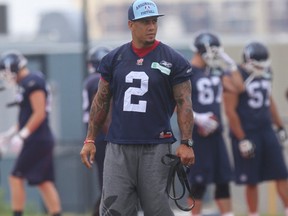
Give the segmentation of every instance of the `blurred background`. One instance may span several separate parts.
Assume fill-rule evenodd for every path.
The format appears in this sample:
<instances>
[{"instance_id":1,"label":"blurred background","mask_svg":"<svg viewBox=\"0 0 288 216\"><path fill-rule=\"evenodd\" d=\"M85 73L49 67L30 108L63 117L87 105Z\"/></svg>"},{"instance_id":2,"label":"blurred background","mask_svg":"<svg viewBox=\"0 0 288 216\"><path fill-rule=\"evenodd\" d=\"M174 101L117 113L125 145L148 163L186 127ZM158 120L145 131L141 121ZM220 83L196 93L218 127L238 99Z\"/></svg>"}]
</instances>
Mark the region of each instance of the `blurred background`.
<instances>
[{"instance_id":1,"label":"blurred background","mask_svg":"<svg viewBox=\"0 0 288 216\"><path fill-rule=\"evenodd\" d=\"M95 46L106 45L112 48L131 40L129 30L127 26L127 11L132 0L49 0L44 1L32 0L0 0L0 53L8 49L17 49L27 56L30 70L40 70L45 73L52 87L53 95L53 106L51 118L51 125L57 141L55 154L56 182L61 197L64 212L85 213L90 211L94 202L99 194L98 190L97 173L90 170L86 170L80 162L79 154L86 132L82 120L82 81L87 74L86 65L86 56L90 47ZM273 92L277 105L286 127L288 123L288 103L285 97L285 93L288 87L287 57L288 53L288 0L155 0L159 8L159 12L166 15L159 19L158 39L178 50L190 60L193 54L190 48L195 33L200 30L210 30L219 35L225 49L237 62L241 61L243 45L252 40L258 40L265 43L270 51L274 73ZM279 214L284 211L272 183L266 183L261 186L260 195L261 199L260 208L262 213L273 215ZM0 92L0 132L7 129L16 121L17 107L7 108L6 104L13 100L14 88ZM2 156L0 163L0 188L3 201L9 203L9 193L7 179L15 158L14 154ZM232 184L233 207L238 215L246 212L243 188ZM40 211L44 211L39 195L34 188L28 188L27 203ZM214 205L212 196L213 186L208 191L204 210L208 213L217 211ZM177 135L177 129L175 117L172 121ZM285 156L288 150L284 150Z\"/></svg>"}]
</instances>

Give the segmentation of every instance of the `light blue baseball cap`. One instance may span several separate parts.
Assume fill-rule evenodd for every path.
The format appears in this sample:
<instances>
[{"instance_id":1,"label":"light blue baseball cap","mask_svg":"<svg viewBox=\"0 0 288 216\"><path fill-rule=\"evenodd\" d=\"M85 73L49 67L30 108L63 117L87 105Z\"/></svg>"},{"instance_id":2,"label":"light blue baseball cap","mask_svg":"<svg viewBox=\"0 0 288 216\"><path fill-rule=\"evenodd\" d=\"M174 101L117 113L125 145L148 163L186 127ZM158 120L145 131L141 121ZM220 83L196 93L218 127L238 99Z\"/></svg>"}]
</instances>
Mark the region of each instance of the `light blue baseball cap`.
<instances>
[{"instance_id":1,"label":"light blue baseball cap","mask_svg":"<svg viewBox=\"0 0 288 216\"><path fill-rule=\"evenodd\" d=\"M134 21L137 20L150 17L156 17L165 16L163 15L158 13L158 9L156 4L153 1L149 0L135 0L129 8L128 13L128 20Z\"/></svg>"}]
</instances>

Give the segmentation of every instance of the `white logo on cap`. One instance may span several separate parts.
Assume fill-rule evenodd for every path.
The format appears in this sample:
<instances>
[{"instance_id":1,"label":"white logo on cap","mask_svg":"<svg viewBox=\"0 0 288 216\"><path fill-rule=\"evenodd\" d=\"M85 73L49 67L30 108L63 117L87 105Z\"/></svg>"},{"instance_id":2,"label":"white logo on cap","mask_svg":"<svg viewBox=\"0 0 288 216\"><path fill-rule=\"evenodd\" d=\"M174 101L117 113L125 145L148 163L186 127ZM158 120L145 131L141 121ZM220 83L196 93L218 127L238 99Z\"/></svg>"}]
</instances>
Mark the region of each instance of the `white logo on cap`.
<instances>
[{"instance_id":1,"label":"white logo on cap","mask_svg":"<svg viewBox=\"0 0 288 216\"><path fill-rule=\"evenodd\" d=\"M146 10L146 7L149 7L150 9L150 5L153 6L154 6L154 4L149 2L145 2L141 4L137 6L136 5L136 10L137 10L144 6Z\"/></svg>"}]
</instances>

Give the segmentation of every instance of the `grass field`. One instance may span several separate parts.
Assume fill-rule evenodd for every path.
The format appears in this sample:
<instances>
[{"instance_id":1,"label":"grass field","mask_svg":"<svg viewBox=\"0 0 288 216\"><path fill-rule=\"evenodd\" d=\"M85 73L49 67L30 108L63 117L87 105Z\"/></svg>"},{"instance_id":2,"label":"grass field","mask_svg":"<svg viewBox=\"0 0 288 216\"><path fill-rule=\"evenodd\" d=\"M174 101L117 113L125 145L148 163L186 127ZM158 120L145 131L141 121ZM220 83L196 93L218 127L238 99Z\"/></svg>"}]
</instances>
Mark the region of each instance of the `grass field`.
<instances>
[{"instance_id":1,"label":"grass field","mask_svg":"<svg viewBox=\"0 0 288 216\"><path fill-rule=\"evenodd\" d=\"M29 207L25 210L24 215L27 216L47 216L47 214L43 213L37 212L30 207L29 209ZM4 205L0 203L0 215L3 216L11 216L11 211L9 206L8 205ZM91 213L81 214L69 213L65 213L65 212L61 215L64 216L91 216ZM189 216L192 215L188 212L181 211L177 210L174 211L175 215L176 216ZM261 216L285 216L280 214L277 215L261 214ZM215 214L203 214L203 216L219 216L221 215ZM143 213L139 212L138 216L143 216ZM244 215L236 214L235 216L246 216Z\"/></svg>"},{"instance_id":2,"label":"grass field","mask_svg":"<svg viewBox=\"0 0 288 216\"><path fill-rule=\"evenodd\" d=\"M0 189L0 216L10 216L12 215L9 204L4 202L3 195L3 193ZM46 216L48 215L42 212L38 212L33 206L28 204L26 208L25 207L24 215L27 216ZM91 213L86 213L80 214L63 212L62 216L91 216ZM188 212L186 212L178 210L174 210L175 216L189 216L192 215ZM204 213L203 216L219 216L218 214L212 213ZM285 216L280 214L275 215L267 214L261 214L261 216ZM143 212L139 212L138 216L143 216ZM241 214L237 214L234 216L246 216L242 214Z\"/></svg>"}]
</instances>

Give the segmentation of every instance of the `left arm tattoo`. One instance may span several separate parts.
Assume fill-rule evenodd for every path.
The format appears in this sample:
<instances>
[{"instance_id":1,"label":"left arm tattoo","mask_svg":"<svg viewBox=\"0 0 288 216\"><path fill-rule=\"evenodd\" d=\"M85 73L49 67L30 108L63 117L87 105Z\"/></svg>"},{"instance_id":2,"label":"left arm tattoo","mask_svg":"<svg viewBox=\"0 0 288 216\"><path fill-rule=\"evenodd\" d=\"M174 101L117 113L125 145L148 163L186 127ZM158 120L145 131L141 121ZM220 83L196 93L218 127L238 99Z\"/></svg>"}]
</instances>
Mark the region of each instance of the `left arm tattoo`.
<instances>
[{"instance_id":1,"label":"left arm tattoo","mask_svg":"<svg viewBox=\"0 0 288 216\"><path fill-rule=\"evenodd\" d=\"M192 101L191 97L192 89L190 80L183 82L174 86L173 88L174 98L176 102L177 112L177 120L181 135L181 139L191 139L192 137L192 131L194 123L193 112L192 105Z\"/></svg>"}]
</instances>

